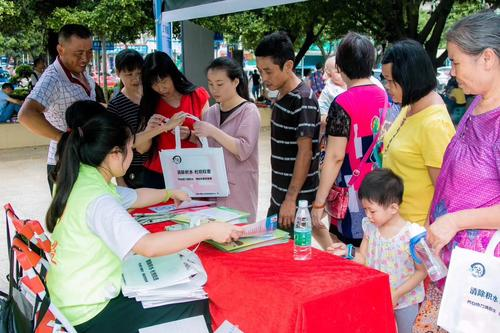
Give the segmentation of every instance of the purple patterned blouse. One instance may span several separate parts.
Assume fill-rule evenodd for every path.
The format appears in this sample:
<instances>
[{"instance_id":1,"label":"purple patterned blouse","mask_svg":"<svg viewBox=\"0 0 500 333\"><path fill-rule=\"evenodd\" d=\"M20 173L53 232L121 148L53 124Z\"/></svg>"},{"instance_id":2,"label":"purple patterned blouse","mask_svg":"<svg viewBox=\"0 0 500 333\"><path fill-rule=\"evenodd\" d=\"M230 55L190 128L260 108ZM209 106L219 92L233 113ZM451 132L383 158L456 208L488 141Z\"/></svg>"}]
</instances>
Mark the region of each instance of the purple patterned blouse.
<instances>
[{"instance_id":1,"label":"purple patterned blouse","mask_svg":"<svg viewBox=\"0 0 500 333\"><path fill-rule=\"evenodd\" d=\"M450 143L445 153L442 168L436 184L434 197L432 201L430 219L431 224L439 217L445 214L461 210L493 206L500 204L500 107L480 115L474 115L473 112L481 99L479 95L473 102L459 124L456 134ZM442 258L446 265L449 265L452 249L456 246L484 253L490 240L494 234L496 230L481 230L471 229L458 232L452 240L442 251ZM495 248L495 256L500 258L500 245Z\"/></svg>"}]
</instances>

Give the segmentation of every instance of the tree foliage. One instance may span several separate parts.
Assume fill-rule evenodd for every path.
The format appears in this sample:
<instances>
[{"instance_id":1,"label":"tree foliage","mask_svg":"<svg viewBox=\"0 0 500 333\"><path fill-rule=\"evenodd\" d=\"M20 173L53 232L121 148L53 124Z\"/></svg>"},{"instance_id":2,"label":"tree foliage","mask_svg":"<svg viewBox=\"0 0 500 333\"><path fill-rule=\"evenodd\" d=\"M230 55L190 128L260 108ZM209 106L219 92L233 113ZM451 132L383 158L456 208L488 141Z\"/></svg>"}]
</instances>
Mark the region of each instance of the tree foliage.
<instances>
[{"instance_id":1,"label":"tree foliage","mask_svg":"<svg viewBox=\"0 0 500 333\"><path fill-rule=\"evenodd\" d=\"M256 10L197 20L198 24L214 31L223 33L232 42L241 42L245 48L254 49L258 42L265 34L280 30L288 33L298 52L297 57L297 63L313 43L317 43L321 50L326 42L334 41L349 31L355 31L367 34L373 38L375 42L383 47L402 38L410 38L415 39L422 43L433 60L436 66L442 63L446 57L446 53L437 58L438 49L443 46L443 34L456 20L479 10L485 6L498 6L498 0L430 0L310 0L305 2ZM328 54L328 50L322 49L323 55Z\"/></svg>"},{"instance_id":2,"label":"tree foliage","mask_svg":"<svg viewBox=\"0 0 500 333\"><path fill-rule=\"evenodd\" d=\"M9 56L18 57L22 54L30 54L33 58L47 51L47 37L50 30L57 31L63 25L67 23L77 23L87 25L96 35L103 36L109 41L126 43L131 42L138 38L140 34L154 29L153 8L153 0L15 0L0 0L0 54L5 54Z\"/></svg>"},{"instance_id":3,"label":"tree foliage","mask_svg":"<svg viewBox=\"0 0 500 333\"><path fill-rule=\"evenodd\" d=\"M88 1L82 2L79 6L71 8L56 8L52 14L48 22L49 26L55 30L68 23L78 23L87 25L95 35L108 40L106 41L127 43L135 41L144 32L153 30L153 21L146 9L152 10L152 1L134 0L101 0L99 1Z\"/></svg>"}]
</instances>

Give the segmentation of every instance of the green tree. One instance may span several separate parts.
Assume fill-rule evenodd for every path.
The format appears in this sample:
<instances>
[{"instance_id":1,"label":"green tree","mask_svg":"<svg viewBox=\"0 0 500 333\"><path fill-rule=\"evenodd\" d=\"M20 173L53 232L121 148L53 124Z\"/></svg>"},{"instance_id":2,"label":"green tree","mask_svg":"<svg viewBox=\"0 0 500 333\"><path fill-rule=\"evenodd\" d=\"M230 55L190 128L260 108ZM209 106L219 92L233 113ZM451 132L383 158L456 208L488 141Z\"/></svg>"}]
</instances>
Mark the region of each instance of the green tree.
<instances>
[{"instance_id":1,"label":"green tree","mask_svg":"<svg viewBox=\"0 0 500 333\"><path fill-rule=\"evenodd\" d=\"M438 49L443 46L443 32L450 27L453 22L486 6L498 7L499 0L434 0L430 1L418 0L311 0L304 2L197 20L198 24L214 31L221 32L232 42L241 41L245 48L254 49L258 42L265 34L280 30L287 31L298 52L296 59L297 64L314 42L322 49L325 42L336 40L350 30L368 34L383 48L388 44L403 38L412 38L422 43L436 66L442 64L448 54L444 53L438 57ZM327 55L329 51L323 49L322 54Z\"/></svg>"}]
</instances>

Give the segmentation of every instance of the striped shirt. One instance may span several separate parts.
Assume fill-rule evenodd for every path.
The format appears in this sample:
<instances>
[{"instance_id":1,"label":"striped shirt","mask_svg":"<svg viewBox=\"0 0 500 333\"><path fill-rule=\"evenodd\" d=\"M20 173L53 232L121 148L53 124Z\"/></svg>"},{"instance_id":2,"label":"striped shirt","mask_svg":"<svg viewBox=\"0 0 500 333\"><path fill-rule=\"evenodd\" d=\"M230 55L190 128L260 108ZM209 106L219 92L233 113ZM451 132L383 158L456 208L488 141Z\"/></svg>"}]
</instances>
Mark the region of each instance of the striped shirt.
<instances>
[{"instance_id":1,"label":"striped shirt","mask_svg":"<svg viewBox=\"0 0 500 333\"><path fill-rule=\"evenodd\" d=\"M271 157L272 177L271 204L270 213L277 213L284 199L293 176L295 162L298 151L297 139L304 137L312 138L312 159L307 177L299 194L298 200L307 200L310 207L315 197L319 182L319 174L318 170L319 160L319 146L320 114L317 100L313 92L304 83L300 83L297 87L274 104L272 108L271 131Z\"/></svg>"},{"instance_id":2,"label":"striped shirt","mask_svg":"<svg viewBox=\"0 0 500 333\"><path fill-rule=\"evenodd\" d=\"M138 133L140 123L139 118L140 106L131 101L131 100L120 91L109 103L108 110L116 114L124 120L131 129L134 134ZM143 166L148 158L148 154L141 154L134 150L134 156L131 165L134 166Z\"/></svg>"}]
</instances>

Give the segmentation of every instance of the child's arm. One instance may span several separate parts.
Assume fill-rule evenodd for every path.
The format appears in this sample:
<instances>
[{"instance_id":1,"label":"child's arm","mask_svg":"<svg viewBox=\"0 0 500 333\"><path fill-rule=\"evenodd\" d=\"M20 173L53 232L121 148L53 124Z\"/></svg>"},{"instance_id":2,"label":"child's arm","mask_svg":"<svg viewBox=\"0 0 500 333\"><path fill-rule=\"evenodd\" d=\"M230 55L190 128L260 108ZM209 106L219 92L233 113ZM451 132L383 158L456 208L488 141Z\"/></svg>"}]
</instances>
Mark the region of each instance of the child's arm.
<instances>
[{"instance_id":1,"label":"child's arm","mask_svg":"<svg viewBox=\"0 0 500 333\"><path fill-rule=\"evenodd\" d=\"M359 249L356 251L353 260L354 261L363 265L366 265L366 261L368 241L366 237L363 237L363 239ZM339 242L340 243L335 243L327 248L326 251L327 252L334 255L341 256L346 256L347 254L347 248L346 244Z\"/></svg>"},{"instance_id":2,"label":"child's arm","mask_svg":"<svg viewBox=\"0 0 500 333\"><path fill-rule=\"evenodd\" d=\"M141 208L168 201L170 198L174 199L176 205L183 201L187 201L191 199L185 192L178 190L152 189L150 188L140 188L136 190L137 196L137 200L132 204L130 208Z\"/></svg>"},{"instance_id":3,"label":"child's arm","mask_svg":"<svg viewBox=\"0 0 500 333\"><path fill-rule=\"evenodd\" d=\"M368 249L368 240L366 236L364 236L361 243L359 250L355 253L354 261L363 265L366 265L366 261Z\"/></svg>"},{"instance_id":4,"label":"child's arm","mask_svg":"<svg viewBox=\"0 0 500 333\"><path fill-rule=\"evenodd\" d=\"M393 306L396 307L400 297L406 294L411 291L420 283L424 280L427 275L427 272L424 266L422 265L415 264L416 271L412 276L396 289L392 291L392 298Z\"/></svg>"}]
</instances>

